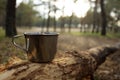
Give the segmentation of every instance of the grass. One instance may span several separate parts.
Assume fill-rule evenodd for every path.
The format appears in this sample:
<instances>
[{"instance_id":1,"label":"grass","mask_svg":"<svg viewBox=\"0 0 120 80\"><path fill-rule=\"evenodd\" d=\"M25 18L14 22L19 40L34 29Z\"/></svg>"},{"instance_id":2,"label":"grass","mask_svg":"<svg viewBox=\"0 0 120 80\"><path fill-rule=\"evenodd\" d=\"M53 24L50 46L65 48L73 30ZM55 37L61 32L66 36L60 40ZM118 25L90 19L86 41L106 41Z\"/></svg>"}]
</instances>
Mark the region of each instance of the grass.
<instances>
[{"instance_id":1,"label":"grass","mask_svg":"<svg viewBox=\"0 0 120 80\"><path fill-rule=\"evenodd\" d=\"M1 26L0 28L0 39L1 41L4 37L5 39L5 32L2 28Z\"/></svg>"},{"instance_id":2,"label":"grass","mask_svg":"<svg viewBox=\"0 0 120 80\"><path fill-rule=\"evenodd\" d=\"M25 59L25 53L21 50L15 47L12 43L12 38L5 37L5 32L2 28L1 26L0 28L0 63L4 64L5 63L9 60L10 57L16 56L22 59ZM16 39L16 42L21 45L25 44L24 43L24 39L22 38L18 38L20 39Z\"/></svg>"},{"instance_id":3,"label":"grass","mask_svg":"<svg viewBox=\"0 0 120 80\"><path fill-rule=\"evenodd\" d=\"M105 38L103 37L112 38L120 38L120 32L116 33L107 33L107 35L106 36L102 36L100 33L96 33L86 32L72 32L70 33L66 33L64 34L69 34L79 36L86 36L97 37L101 37Z\"/></svg>"},{"instance_id":4,"label":"grass","mask_svg":"<svg viewBox=\"0 0 120 80\"><path fill-rule=\"evenodd\" d=\"M120 38L120 32L116 33L109 33L108 32L107 37L114 38Z\"/></svg>"}]
</instances>

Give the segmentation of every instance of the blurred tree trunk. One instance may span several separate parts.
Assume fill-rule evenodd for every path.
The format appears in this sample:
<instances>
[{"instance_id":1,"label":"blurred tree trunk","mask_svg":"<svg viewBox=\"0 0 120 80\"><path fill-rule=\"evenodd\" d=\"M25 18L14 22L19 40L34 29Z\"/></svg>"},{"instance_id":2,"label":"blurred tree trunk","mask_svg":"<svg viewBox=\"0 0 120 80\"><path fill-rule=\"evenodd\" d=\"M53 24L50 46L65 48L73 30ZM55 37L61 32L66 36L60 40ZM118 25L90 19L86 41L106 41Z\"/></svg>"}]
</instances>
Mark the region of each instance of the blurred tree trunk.
<instances>
[{"instance_id":1,"label":"blurred tree trunk","mask_svg":"<svg viewBox=\"0 0 120 80\"><path fill-rule=\"evenodd\" d=\"M48 2L48 10L49 8L48 14L47 25L46 23L47 27L47 32L49 32L50 22L50 15L51 9L50 11L51 7L50 2Z\"/></svg>"},{"instance_id":2,"label":"blurred tree trunk","mask_svg":"<svg viewBox=\"0 0 120 80\"><path fill-rule=\"evenodd\" d=\"M71 14L69 24L69 29L68 31L70 34L71 30L72 22L74 14L73 10L72 12L72 16ZM79 0L74 0L74 4L77 4L75 3Z\"/></svg>"},{"instance_id":3,"label":"blurred tree trunk","mask_svg":"<svg viewBox=\"0 0 120 80\"><path fill-rule=\"evenodd\" d=\"M72 14L70 17L69 25L69 29L68 31L70 34L71 30L72 23L73 15L73 11Z\"/></svg>"},{"instance_id":4,"label":"blurred tree trunk","mask_svg":"<svg viewBox=\"0 0 120 80\"><path fill-rule=\"evenodd\" d=\"M96 20L97 14L96 16L97 12L97 0L94 1L95 6L94 6L93 19L93 26L92 33L94 33L96 28Z\"/></svg>"},{"instance_id":5,"label":"blurred tree trunk","mask_svg":"<svg viewBox=\"0 0 120 80\"><path fill-rule=\"evenodd\" d=\"M6 10L5 12L6 4L6 0L0 0L0 27L1 25L4 30L5 26L4 23L5 25L5 14Z\"/></svg>"},{"instance_id":6,"label":"blurred tree trunk","mask_svg":"<svg viewBox=\"0 0 120 80\"><path fill-rule=\"evenodd\" d=\"M49 10L48 14L47 25L46 23L47 27L47 32L49 32L50 22L50 14L49 16L50 12Z\"/></svg>"},{"instance_id":7,"label":"blurred tree trunk","mask_svg":"<svg viewBox=\"0 0 120 80\"><path fill-rule=\"evenodd\" d=\"M65 25L64 27L65 21L65 19L63 15L64 15L64 10L63 13L61 21L61 32L62 32L66 31L64 29Z\"/></svg>"},{"instance_id":8,"label":"blurred tree trunk","mask_svg":"<svg viewBox=\"0 0 120 80\"><path fill-rule=\"evenodd\" d=\"M104 0L100 0L101 13L102 23L101 35L105 36L106 34L106 30L107 24L106 15L104 7Z\"/></svg>"},{"instance_id":9,"label":"blurred tree trunk","mask_svg":"<svg viewBox=\"0 0 120 80\"><path fill-rule=\"evenodd\" d=\"M98 12L97 11L99 3L100 5L99 0L96 0L95 3L96 8L95 11L95 16L96 20L95 21L96 27L96 31L94 32L99 33L99 31L100 21Z\"/></svg>"},{"instance_id":10,"label":"blurred tree trunk","mask_svg":"<svg viewBox=\"0 0 120 80\"><path fill-rule=\"evenodd\" d=\"M62 17L61 26L61 32L65 32L65 30L64 26L65 22L63 21L65 21L64 17Z\"/></svg>"},{"instance_id":11,"label":"blurred tree trunk","mask_svg":"<svg viewBox=\"0 0 120 80\"><path fill-rule=\"evenodd\" d=\"M64 5L62 9L62 13L61 26L61 32L62 32L66 31L64 29L65 20L64 15L64 10L65 6Z\"/></svg>"},{"instance_id":12,"label":"blurred tree trunk","mask_svg":"<svg viewBox=\"0 0 120 80\"><path fill-rule=\"evenodd\" d=\"M80 32L82 32L82 23L80 27Z\"/></svg>"},{"instance_id":13,"label":"blurred tree trunk","mask_svg":"<svg viewBox=\"0 0 120 80\"><path fill-rule=\"evenodd\" d=\"M44 28L46 27L46 22L47 22L45 18L46 13L44 11L43 16L44 16L42 20L43 20L42 23L42 27L41 32L44 32ZM43 9L46 10L46 6L44 6ZM42 3L45 5L45 2Z\"/></svg>"},{"instance_id":14,"label":"blurred tree trunk","mask_svg":"<svg viewBox=\"0 0 120 80\"><path fill-rule=\"evenodd\" d=\"M56 32L56 17L54 15L54 32Z\"/></svg>"},{"instance_id":15,"label":"blurred tree trunk","mask_svg":"<svg viewBox=\"0 0 120 80\"><path fill-rule=\"evenodd\" d=\"M6 30L6 35L7 37L11 37L17 34L16 28L15 24L16 26L16 0L7 0L6 13L6 21L5 28L6 26L5 32Z\"/></svg>"},{"instance_id":16,"label":"blurred tree trunk","mask_svg":"<svg viewBox=\"0 0 120 80\"><path fill-rule=\"evenodd\" d=\"M54 12L54 24L53 27L55 33L56 31L56 12L58 9L56 6L56 1L58 0L53 0L54 2L53 8Z\"/></svg>"},{"instance_id":17,"label":"blurred tree trunk","mask_svg":"<svg viewBox=\"0 0 120 80\"><path fill-rule=\"evenodd\" d=\"M54 8L54 32L56 32L56 9L57 11L56 6L54 6L55 10Z\"/></svg>"},{"instance_id":18,"label":"blurred tree trunk","mask_svg":"<svg viewBox=\"0 0 120 80\"><path fill-rule=\"evenodd\" d=\"M44 32L45 22L46 22L45 18L43 18L42 25L41 32Z\"/></svg>"}]
</instances>

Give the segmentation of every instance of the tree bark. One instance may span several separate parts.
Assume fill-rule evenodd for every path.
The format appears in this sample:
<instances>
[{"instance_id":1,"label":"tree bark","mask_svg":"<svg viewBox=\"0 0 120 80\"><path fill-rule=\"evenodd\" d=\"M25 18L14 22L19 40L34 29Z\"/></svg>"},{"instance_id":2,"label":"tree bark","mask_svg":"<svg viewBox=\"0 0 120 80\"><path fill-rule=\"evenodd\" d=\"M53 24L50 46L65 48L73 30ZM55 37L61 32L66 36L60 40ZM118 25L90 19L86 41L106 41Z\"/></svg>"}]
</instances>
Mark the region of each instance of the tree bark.
<instances>
[{"instance_id":1,"label":"tree bark","mask_svg":"<svg viewBox=\"0 0 120 80\"><path fill-rule=\"evenodd\" d=\"M98 67L104 62L106 57L112 53L113 53L119 49L120 49L120 44L116 46L108 46L93 48L86 51L76 52L78 51L69 51L63 54L57 54L55 58L52 62L48 63L34 63L26 61L26 62L21 61L21 64L20 62L15 64L14 61L18 61L16 60L12 61L14 64L6 66L6 67L1 70L0 75L0 79L3 80L81 80L89 76L91 76L91 80L93 80L93 74Z\"/></svg>"},{"instance_id":2,"label":"tree bark","mask_svg":"<svg viewBox=\"0 0 120 80\"><path fill-rule=\"evenodd\" d=\"M56 19L56 14L57 8L54 4L54 25L53 29L54 27L54 32L56 32L56 22L57 24ZM55 0L54 0L55 2L57 1Z\"/></svg>"},{"instance_id":3,"label":"tree bark","mask_svg":"<svg viewBox=\"0 0 120 80\"><path fill-rule=\"evenodd\" d=\"M8 37L11 37L17 34L16 28L15 23L16 25L16 14L15 16L16 12L16 0L7 0L6 14L6 25L5 23L6 29L5 28L6 32L6 36Z\"/></svg>"},{"instance_id":4,"label":"tree bark","mask_svg":"<svg viewBox=\"0 0 120 80\"><path fill-rule=\"evenodd\" d=\"M105 36L106 35L106 31L107 23L105 10L104 5L104 0L100 0L101 13L102 23L101 35Z\"/></svg>"},{"instance_id":5,"label":"tree bark","mask_svg":"<svg viewBox=\"0 0 120 80\"><path fill-rule=\"evenodd\" d=\"M96 16L97 12L97 0L94 1L95 6L94 6L93 19L93 24L92 33L94 33L96 29L97 25L96 27L96 20L97 14Z\"/></svg>"},{"instance_id":6,"label":"tree bark","mask_svg":"<svg viewBox=\"0 0 120 80\"><path fill-rule=\"evenodd\" d=\"M49 32L50 22L50 15L51 9L50 11L51 7L50 2L48 2L48 9L49 7L48 16L46 27L47 27L47 32Z\"/></svg>"},{"instance_id":7,"label":"tree bark","mask_svg":"<svg viewBox=\"0 0 120 80\"><path fill-rule=\"evenodd\" d=\"M64 13L65 6L64 4L62 10L61 23L61 32L65 32L64 26L65 28L64 24L65 26L65 22ZM66 0L64 0L64 1L65 1Z\"/></svg>"},{"instance_id":8,"label":"tree bark","mask_svg":"<svg viewBox=\"0 0 120 80\"><path fill-rule=\"evenodd\" d=\"M56 13L56 10L54 13L54 32L56 32L56 15L55 17Z\"/></svg>"}]
</instances>

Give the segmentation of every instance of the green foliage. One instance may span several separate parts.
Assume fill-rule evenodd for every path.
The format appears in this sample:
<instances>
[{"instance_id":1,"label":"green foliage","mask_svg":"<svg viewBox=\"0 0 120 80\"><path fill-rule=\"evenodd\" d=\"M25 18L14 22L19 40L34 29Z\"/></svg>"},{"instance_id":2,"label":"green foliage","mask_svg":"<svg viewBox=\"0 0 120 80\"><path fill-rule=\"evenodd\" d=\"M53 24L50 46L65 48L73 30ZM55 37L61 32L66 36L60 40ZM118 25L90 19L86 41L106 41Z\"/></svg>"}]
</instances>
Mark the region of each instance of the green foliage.
<instances>
[{"instance_id":1,"label":"green foliage","mask_svg":"<svg viewBox=\"0 0 120 80\"><path fill-rule=\"evenodd\" d=\"M20 26L33 26L34 23L37 17L38 12L37 11L33 9L33 7L31 3L29 4L24 3L22 2L17 8L16 19L17 17L17 25Z\"/></svg>"},{"instance_id":2,"label":"green foliage","mask_svg":"<svg viewBox=\"0 0 120 80\"><path fill-rule=\"evenodd\" d=\"M0 12L2 12L4 11L6 3L6 0L0 0ZM1 14L2 13L0 13L0 14Z\"/></svg>"},{"instance_id":3,"label":"green foliage","mask_svg":"<svg viewBox=\"0 0 120 80\"><path fill-rule=\"evenodd\" d=\"M69 25L70 21L70 17L72 16L64 16L66 17L61 17L57 20L58 24L61 24L62 22L62 18L64 18L64 23ZM73 15L72 18L72 24L75 25L77 25L73 27L78 27L76 26L80 23L80 18L79 18L75 15Z\"/></svg>"},{"instance_id":4,"label":"green foliage","mask_svg":"<svg viewBox=\"0 0 120 80\"><path fill-rule=\"evenodd\" d=\"M96 25L100 26L99 25L100 22L101 24L101 16L99 12L96 12L95 15L97 16L94 16L94 12L92 10L88 10L88 11L85 17L81 18L81 23L84 24L92 25L93 23L94 18L93 20L94 17L96 21Z\"/></svg>"},{"instance_id":5,"label":"green foliage","mask_svg":"<svg viewBox=\"0 0 120 80\"><path fill-rule=\"evenodd\" d=\"M117 25L116 24L120 19L119 20L120 12L120 0L106 0L106 10L108 18L109 24L113 26ZM113 17L111 14L111 13L114 15Z\"/></svg>"},{"instance_id":6,"label":"green foliage","mask_svg":"<svg viewBox=\"0 0 120 80\"><path fill-rule=\"evenodd\" d=\"M107 2L106 7L108 12L109 11L110 12L115 9L116 10L120 11L120 0L106 0ZM111 5L111 3L112 3L112 4Z\"/></svg>"},{"instance_id":7,"label":"green foliage","mask_svg":"<svg viewBox=\"0 0 120 80\"><path fill-rule=\"evenodd\" d=\"M0 27L2 25L3 26L5 20L5 16L6 4L6 0L0 0Z\"/></svg>"}]
</instances>

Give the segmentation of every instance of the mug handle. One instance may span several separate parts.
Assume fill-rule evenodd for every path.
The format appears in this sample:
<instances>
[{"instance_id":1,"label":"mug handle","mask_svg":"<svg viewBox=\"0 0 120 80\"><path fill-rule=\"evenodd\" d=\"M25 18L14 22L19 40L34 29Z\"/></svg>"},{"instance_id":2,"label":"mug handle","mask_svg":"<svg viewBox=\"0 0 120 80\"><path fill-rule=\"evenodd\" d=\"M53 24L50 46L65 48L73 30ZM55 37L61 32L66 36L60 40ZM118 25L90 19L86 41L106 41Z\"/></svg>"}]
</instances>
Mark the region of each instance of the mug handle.
<instances>
[{"instance_id":1,"label":"mug handle","mask_svg":"<svg viewBox=\"0 0 120 80\"><path fill-rule=\"evenodd\" d=\"M15 42L15 38L18 38L24 36L22 35L15 35L17 36L13 36L12 39L12 43L17 47L21 49L26 52L28 51L29 42L28 41L30 40L26 39L26 48L24 48L19 45Z\"/></svg>"}]
</instances>

